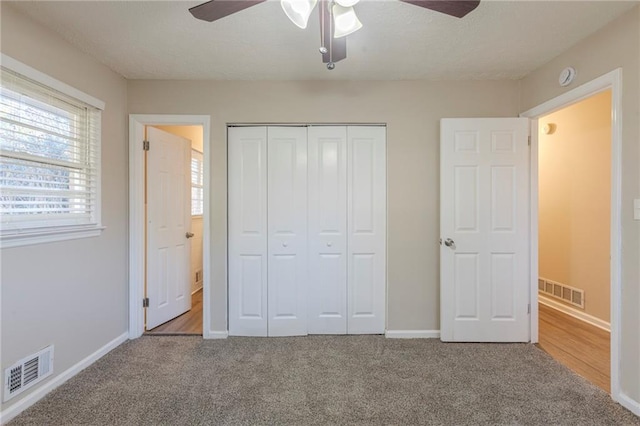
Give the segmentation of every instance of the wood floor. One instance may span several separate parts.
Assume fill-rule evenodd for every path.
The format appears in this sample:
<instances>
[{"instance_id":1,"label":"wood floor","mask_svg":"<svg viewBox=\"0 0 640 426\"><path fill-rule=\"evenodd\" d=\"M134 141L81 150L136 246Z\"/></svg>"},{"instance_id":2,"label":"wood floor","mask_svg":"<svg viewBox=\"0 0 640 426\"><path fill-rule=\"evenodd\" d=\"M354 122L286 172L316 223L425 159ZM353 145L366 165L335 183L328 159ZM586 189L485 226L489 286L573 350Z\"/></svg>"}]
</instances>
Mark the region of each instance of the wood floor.
<instances>
[{"instance_id":1,"label":"wood floor","mask_svg":"<svg viewBox=\"0 0 640 426\"><path fill-rule=\"evenodd\" d=\"M161 335L174 335L178 334L193 335L202 335L203 331L202 322L202 289L192 295L192 306L191 310L151 330L146 331L146 334Z\"/></svg>"},{"instance_id":2,"label":"wood floor","mask_svg":"<svg viewBox=\"0 0 640 426\"><path fill-rule=\"evenodd\" d=\"M539 303L539 346L558 361L610 394L610 333L599 328L565 314L545 305Z\"/></svg>"}]
</instances>

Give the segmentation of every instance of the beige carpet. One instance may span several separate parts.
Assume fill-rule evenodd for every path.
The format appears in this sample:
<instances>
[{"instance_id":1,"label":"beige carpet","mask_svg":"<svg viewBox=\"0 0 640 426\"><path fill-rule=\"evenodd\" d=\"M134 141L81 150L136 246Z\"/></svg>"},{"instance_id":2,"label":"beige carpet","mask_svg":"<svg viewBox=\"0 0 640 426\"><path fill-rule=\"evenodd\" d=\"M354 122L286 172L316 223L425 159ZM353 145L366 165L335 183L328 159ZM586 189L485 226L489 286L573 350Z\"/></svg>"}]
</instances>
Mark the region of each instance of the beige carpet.
<instances>
[{"instance_id":1,"label":"beige carpet","mask_svg":"<svg viewBox=\"0 0 640 426\"><path fill-rule=\"evenodd\" d=\"M640 419L612 401L607 394L570 371L531 344L444 344L437 340L393 340L378 336L319 336L296 338L230 338L226 340L204 341L198 337L166 337L144 336L119 347L15 419L11 425L179 425L208 424L323 425L327 424L402 425L640 425Z\"/></svg>"}]
</instances>

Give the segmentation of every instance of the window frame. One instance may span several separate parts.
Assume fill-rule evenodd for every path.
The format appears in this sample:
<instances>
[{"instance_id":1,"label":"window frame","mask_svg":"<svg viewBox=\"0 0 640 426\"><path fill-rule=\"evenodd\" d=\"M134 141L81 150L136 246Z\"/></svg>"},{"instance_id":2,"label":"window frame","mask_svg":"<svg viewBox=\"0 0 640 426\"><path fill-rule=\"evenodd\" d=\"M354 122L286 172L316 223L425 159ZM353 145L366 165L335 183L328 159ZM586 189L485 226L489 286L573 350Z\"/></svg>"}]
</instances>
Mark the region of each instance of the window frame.
<instances>
[{"instance_id":1,"label":"window frame","mask_svg":"<svg viewBox=\"0 0 640 426\"><path fill-rule=\"evenodd\" d=\"M191 179L191 186L190 184L191 192L191 218L199 218L203 217L204 213L204 153L193 148L191 149L191 153L192 151L190 164L194 158L194 152L200 157L201 168L200 166L200 172L202 184L194 184L193 179ZM203 195L202 200L202 206L201 213L193 214L193 199L192 192L195 187L201 190Z\"/></svg>"},{"instance_id":2,"label":"window frame","mask_svg":"<svg viewBox=\"0 0 640 426\"><path fill-rule=\"evenodd\" d=\"M95 142L96 152L95 164L96 182L95 194L96 198L95 209L95 223L79 225L56 225L40 227L10 228L5 229L4 225L0 230L0 248L7 248L46 243L99 236L105 228L102 224L101 217L101 131L99 131ZM0 52L0 62L4 68L42 85L49 89L63 94L99 110L100 114L98 121L101 127L102 118L101 114L105 108L104 102L73 87L35 69Z\"/></svg>"}]
</instances>

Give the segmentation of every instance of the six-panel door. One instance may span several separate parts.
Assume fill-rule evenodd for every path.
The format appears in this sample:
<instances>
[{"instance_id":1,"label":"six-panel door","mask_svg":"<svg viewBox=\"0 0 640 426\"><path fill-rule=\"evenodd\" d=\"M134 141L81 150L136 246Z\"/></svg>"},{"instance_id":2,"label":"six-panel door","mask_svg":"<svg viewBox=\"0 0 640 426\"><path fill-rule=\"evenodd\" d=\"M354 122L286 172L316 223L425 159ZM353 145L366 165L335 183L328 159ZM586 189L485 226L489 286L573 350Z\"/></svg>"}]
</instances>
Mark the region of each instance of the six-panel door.
<instances>
[{"instance_id":1,"label":"six-panel door","mask_svg":"<svg viewBox=\"0 0 640 426\"><path fill-rule=\"evenodd\" d=\"M441 337L443 341L529 342L528 205L528 120L519 118L486 118L482 119L442 119L441 126Z\"/></svg>"},{"instance_id":2,"label":"six-panel door","mask_svg":"<svg viewBox=\"0 0 640 426\"><path fill-rule=\"evenodd\" d=\"M151 329L178 316L191 309L190 278L190 253L191 247L186 235L190 228L191 221L189 192L191 183L190 179L191 141L152 127L147 127L147 136L150 146L147 156L147 260L147 296L150 302L146 312L146 329Z\"/></svg>"}]
</instances>

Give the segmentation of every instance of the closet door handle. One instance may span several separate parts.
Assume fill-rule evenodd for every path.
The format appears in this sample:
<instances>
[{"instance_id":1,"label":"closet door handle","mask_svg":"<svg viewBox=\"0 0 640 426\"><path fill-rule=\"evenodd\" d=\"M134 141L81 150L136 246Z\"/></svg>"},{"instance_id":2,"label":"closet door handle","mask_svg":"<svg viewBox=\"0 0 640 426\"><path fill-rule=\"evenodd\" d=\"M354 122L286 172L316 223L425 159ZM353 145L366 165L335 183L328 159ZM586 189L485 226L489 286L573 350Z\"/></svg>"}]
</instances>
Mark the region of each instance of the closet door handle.
<instances>
[{"instance_id":1,"label":"closet door handle","mask_svg":"<svg viewBox=\"0 0 640 426\"><path fill-rule=\"evenodd\" d=\"M328 247L332 247L332 242L327 242L326 245Z\"/></svg>"},{"instance_id":2,"label":"closet door handle","mask_svg":"<svg viewBox=\"0 0 640 426\"><path fill-rule=\"evenodd\" d=\"M286 247L285 248L289 245L285 242L283 242L282 245L282 247Z\"/></svg>"},{"instance_id":3,"label":"closet door handle","mask_svg":"<svg viewBox=\"0 0 640 426\"><path fill-rule=\"evenodd\" d=\"M194 237L195 234L191 232L186 232L185 236L186 236L187 239Z\"/></svg>"}]
</instances>

